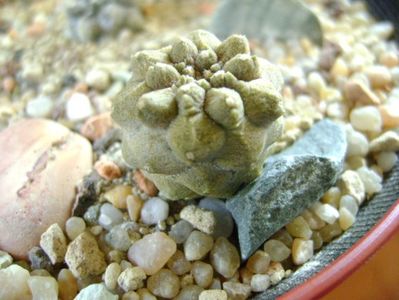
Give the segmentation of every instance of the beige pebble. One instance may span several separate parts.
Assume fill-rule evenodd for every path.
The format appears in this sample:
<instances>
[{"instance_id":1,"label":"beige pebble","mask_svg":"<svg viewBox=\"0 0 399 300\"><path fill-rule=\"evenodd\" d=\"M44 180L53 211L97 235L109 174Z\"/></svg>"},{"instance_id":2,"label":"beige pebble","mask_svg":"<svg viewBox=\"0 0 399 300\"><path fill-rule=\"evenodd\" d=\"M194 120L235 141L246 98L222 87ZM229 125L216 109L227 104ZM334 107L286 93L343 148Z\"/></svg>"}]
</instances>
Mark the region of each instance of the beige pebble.
<instances>
[{"instance_id":1,"label":"beige pebble","mask_svg":"<svg viewBox=\"0 0 399 300\"><path fill-rule=\"evenodd\" d=\"M75 277L82 277L82 278L99 275L105 271L106 267L106 263L104 257L104 255L98 247L96 239L88 232L84 232L68 245L67 251L65 257L65 261L69 268L71 270Z\"/></svg>"},{"instance_id":2,"label":"beige pebble","mask_svg":"<svg viewBox=\"0 0 399 300\"><path fill-rule=\"evenodd\" d=\"M168 268L174 272L175 274L179 275L179 276L187 273L191 271L192 266L191 264L186 258L183 252L179 250L178 249L172 257L171 257L167 263Z\"/></svg>"},{"instance_id":3,"label":"beige pebble","mask_svg":"<svg viewBox=\"0 0 399 300\"><path fill-rule=\"evenodd\" d=\"M235 246L228 241L225 237L219 237L215 242L210 254L210 261L216 272L217 272L226 278L230 278L234 276L240 265L240 257L238 252Z\"/></svg>"},{"instance_id":4,"label":"beige pebble","mask_svg":"<svg viewBox=\"0 0 399 300\"><path fill-rule=\"evenodd\" d=\"M35 276L31 276L28 280L28 284L32 294L32 300L53 299L58 299L58 284L56 280L52 277Z\"/></svg>"},{"instance_id":5,"label":"beige pebble","mask_svg":"<svg viewBox=\"0 0 399 300\"><path fill-rule=\"evenodd\" d=\"M185 220L191 224L196 228L207 234L212 234L215 228L216 222L215 216L212 211L205 210L194 205L189 205L184 207L180 213L181 219Z\"/></svg>"},{"instance_id":6,"label":"beige pebble","mask_svg":"<svg viewBox=\"0 0 399 300\"><path fill-rule=\"evenodd\" d=\"M105 193L103 198L113 204L113 206L119 209L126 209L127 205L126 200L128 196L132 195L132 187L127 185L117 185L110 190Z\"/></svg>"},{"instance_id":7,"label":"beige pebble","mask_svg":"<svg viewBox=\"0 0 399 300\"><path fill-rule=\"evenodd\" d=\"M365 197L365 188L363 183L360 177L356 172L351 170L346 170L341 176L338 182L338 184L342 192L342 194L347 194L352 196L357 200L358 204L360 204L364 201Z\"/></svg>"},{"instance_id":8,"label":"beige pebble","mask_svg":"<svg viewBox=\"0 0 399 300\"><path fill-rule=\"evenodd\" d=\"M287 247L291 248L292 243L293 239L292 237L285 228L282 228L271 237L273 239L279 240L280 241L286 245Z\"/></svg>"},{"instance_id":9,"label":"beige pebble","mask_svg":"<svg viewBox=\"0 0 399 300\"><path fill-rule=\"evenodd\" d=\"M40 244L41 247L50 259L53 264L63 262L67 247L67 244L65 236L62 230L59 225L56 223L52 225L41 235Z\"/></svg>"},{"instance_id":10,"label":"beige pebble","mask_svg":"<svg viewBox=\"0 0 399 300\"><path fill-rule=\"evenodd\" d=\"M275 262L280 262L288 258L291 252L289 248L282 242L278 240L274 239L269 239L271 240L266 241L263 247L264 251L270 255L270 259Z\"/></svg>"},{"instance_id":11,"label":"beige pebble","mask_svg":"<svg viewBox=\"0 0 399 300\"><path fill-rule=\"evenodd\" d=\"M227 300L228 298L228 297L227 293L223 290L218 290L213 289L209 290L202 291L198 299L201 300Z\"/></svg>"},{"instance_id":12,"label":"beige pebble","mask_svg":"<svg viewBox=\"0 0 399 300\"><path fill-rule=\"evenodd\" d=\"M16 85L16 81L11 77L5 77L2 82L2 86L3 90L7 93L10 93L15 89Z\"/></svg>"},{"instance_id":13,"label":"beige pebble","mask_svg":"<svg viewBox=\"0 0 399 300\"><path fill-rule=\"evenodd\" d=\"M139 294L140 298L140 300L157 300L157 298L153 295L151 293L148 289L144 288L137 290L137 294Z\"/></svg>"},{"instance_id":14,"label":"beige pebble","mask_svg":"<svg viewBox=\"0 0 399 300\"><path fill-rule=\"evenodd\" d=\"M133 178L134 180L137 184L139 188L149 196L152 197L156 196L158 194L158 190L154 183L148 179L144 177L144 176L140 170L136 170L134 173Z\"/></svg>"},{"instance_id":15,"label":"beige pebble","mask_svg":"<svg viewBox=\"0 0 399 300\"><path fill-rule=\"evenodd\" d=\"M144 286L144 282L147 277L143 269L139 267L129 267L131 268L127 268L121 272L117 280L119 287L123 289L125 292L132 291L142 288Z\"/></svg>"},{"instance_id":16,"label":"beige pebble","mask_svg":"<svg viewBox=\"0 0 399 300\"><path fill-rule=\"evenodd\" d=\"M0 281L1 285L0 292L0 299L21 300L31 300L32 298L28 283L30 276L28 271L20 266L15 264L13 264L8 267L0 270Z\"/></svg>"},{"instance_id":17,"label":"beige pebble","mask_svg":"<svg viewBox=\"0 0 399 300\"><path fill-rule=\"evenodd\" d=\"M245 267L239 270L239 272L241 280L242 283L250 285L251 279L253 275L253 272L252 272Z\"/></svg>"},{"instance_id":18,"label":"beige pebble","mask_svg":"<svg viewBox=\"0 0 399 300\"><path fill-rule=\"evenodd\" d=\"M399 127L399 102L394 102L382 105L378 106L380 112L384 128L394 128Z\"/></svg>"},{"instance_id":19,"label":"beige pebble","mask_svg":"<svg viewBox=\"0 0 399 300\"><path fill-rule=\"evenodd\" d=\"M270 277L266 274L256 274L252 277L251 282L251 290L254 292L262 292L268 289L270 285Z\"/></svg>"},{"instance_id":20,"label":"beige pebble","mask_svg":"<svg viewBox=\"0 0 399 300\"><path fill-rule=\"evenodd\" d=\"M36 269L30 272L31 277L32 276L40 276L51 277L51 275L47 270L43 269Z\"/></svg>"},{"instance_id":21,"label":"beige pebble","mask_svg":"<svg viewBox=\"0 0 399 300\"><path fill-rule=\"evenodd\" d=\"M110 113L104 113L99 115L93 116L87 119L83 125L80 131L81 134L85 137L92 141L95 141L105 136L109 130L110 131L113 127L113 125Z\"/></svg>"},{"instance_id":22,"label":"beige pebble","mask_svg":"<svg viewBox=\"0 0 399 300\"><path fill-rule=\"evenodd\" d=\"M12 256L7 253L8 252L2 251L0 249L0 269L2 269L6 268L13 263L13 260Z\"/></svg>"},{"instance_id":23,"label":"beige pebble","mask_svg":"<svg viewBox=\"0 0 399 300\"><path fill-rule=\"evenodd\" d=\"M383 52L379 57L379 62L385 66L389 68L392 68L399 65L399 58L397 53L393 51L388 51L390 52Z\"/></svg>"},{"instance_id":24,"label":"beige pebble","mask_svg":"<svg viewBox=\"0 0 399 300\"><path fill-rule=\"evenodd\" d=\"M266 273L269 266L271 260L270 256L267 252L259 250L258 250L249 258L246 264L246 268L253 273L258 274L262 274Z\"/></svg>"},{"instance_id":25,"label":"beige pebble","mask_svg":"<svg viewBox=\"0 0 399 300\"><path fill-rule=\"evenodd\" d=\"M319 231L324 243L325 242L327 243L329 242L334 238L338 236L342 233L342 230L340 226L338 221L333 224L328 224L323 228Z\"/></svg>"},{"instance_id":26,"label":"beige pebble","mask_svg":"<svg viewBox=\"0 0 399 300\"><path fill-rule=\"evenodd\" d=\"M321 232L315 231L314 230L311 238L313 242L313 246L314 250L317 250L321 248L323 244L323 240L320 233Z\"/></svg>"},{"instance_id":27,"label":"beige pebble","mask_svg":"<svg viewBox=\"0 0 399 300\"><path fill-rule=\"evenodd\" d=\"M292 247L292 254L293 262L297 265L301 265L308 261L313 255L313 241L311 240L306 240L300 238L294 239Z\"/></svg>"},{"instance_id":28,"label":"beige pebble","mask_svg":"<svg viewBox=\"0 0 399 300\"><path fill-rule=\"evenodd\" d=\"M372 152L391 151L395 151L393 152L399 151L399 134L393 131L387 131L376 138L370 142L370 151Z\"/></svg>"},{"instance_id":29,"label":"beige pebble","mask_svg":"<svg viewBox=\"0 0 399 300\"><path fill-rule=\"evenodd\" d=\"M360 103L364 105L376 105L380 104L380 101L376 94L371 91L365 84L358 81L348 81L345 86L344 92L346 100L349 101L350 105L352 105L356 103Z\"/></svg>"},{"instance_id":30,"label":"beige pebble","mask_svg":"<svg viewBox=\"0 0 399 300\"><path fill-rule=\"evenodd\" d=\"M249 298L251 294L251 286L247 284L243 284L238 282L224 282L223 285L223 289L227 292L229 299L234 300L244 300Z\"/></svg>"},{"instance_id":31,"label":"beige pebble","mask_svg":"<svg viewBox=\"0 0 399 300\"><path fill-rule=\"evenodd\" d=\"M185 300L198 299L199 297L199 296L204 289L203 288L196 285L190 285L182 288L180 292L174 299L177 300Z\"/></svg>"},{"instance_id":32,"label":"beige pebble","mask_svg":"<svg viewBox=\"0 0 399 300\"><path fill-rule=\"evenodd\" d=\"M191 273L189 274L183 275L180 280L181 287L185 287L189 286L194 285L194 278L192 274Z\"/></svg>"},{"instance_id":33,"label":"beige pebble","mask_svg":"<svg viewBox=\"0 0 399 300\"><path fill-rule=\"evenodd\" d=\"M379 152L376 156L376 160L378 165L383 171L384 172L389 172L395 165L398 160L397 154L396 153L392 151L387 151L389 152Z\"/></svg>"},{"instance_id":34,"label":"beige pebble","mask_svg":"<svg viewBox=\"0 0 399 300\"><path fill-rule=\"evenodd\" d=\"M275 285L283 279L285 275L285 271L281 263L279 262L272 262L269 267L267 271L267 275L269 275L271 284L274 285Z\"/></svg>"},{"instance_id":35,"label":"beige pebble","mask_svg":"<svg viewBox=\"0 0 399 300\"><path fill-rule=\"evenodd\" d=\"M94 167L98 174L103 178L107 180L112 180L121 177L122 173L118 165L111 161L105 160L100 160L95 163Z\"/></svg>"},{"instance_id":36,"label":"beige pebble","mask_svg":"<svg viewBox=\"0 0 399 300\"><path fill-rule=\"evenodd\" d=\"M308 210L303 211L302 216L308 224L311 229L314 230L318 230L325 226L325 222L318 216L312 211L307 209ZM334 205L333 207L335 207Z\"/></svg>"},{"instance_id":37,"label":"beige pebble","mask_svg":"<svg viewBox=\"0 0 399 300\"><path fill-rule=\"evenodd\" d=\"M65 226L65 230L67 235L70 240L74 240L75 238L85 231L86 227L86 223L85 222L82 218L73 216L67 220Z\"/></svg>"},{"instance_id":38,"label":"beige pebble","mask_svg":"<svg viewBox=\"0 0 399 300\"><path fill-rule=\"evenodd\" d=\"M305 220L302 216L299 216L293 220L288 224L285 227L288 232L291 236L301 238L308 239L312 236L312 231L309 226Z\"/></svg>"},{"instance_id":39,"label":"beige pebble","mask_svg":"<svg viewBox=\"0 0 399 300\"><path fill-rule=\"evenodd\" d=\"M71 271L68 269L62 269L59 273L57 279L58 280L59 294L60 300L73 300L77 294L78 292L78 285L76 279L73 275Z\"/></svg>"},{"instance_id":40,"label":"beige pebble","mask_svg":"<svg viewBox=\"0 0 399 300\"><path fill-rule=\"evenodd\" d=\"M342 229L342 230L346 230L352 226L355 221L355 216L347 209L345 207L341 207L339 210L339 224Z\"/></svg>"},{"instance_id":41,"label":"beige pebble","mask_svg":"<svg viewBox=\"0 0 399 300\"><path fill-rule=\"evenodd\" d=\"M106 287L110 290L115 290L115 289L117 286L118 282L118 278L121 272L121 268L119 264L115 262L109 264L106 269L103 278L104 282Z\"/></svg>"},{"instance_id":42,"label":"beige pebble","mask_svg":"<svg viewBox=\"0 0 399 300\"><path fill-rule=\"evenodd\" d=\"M349 70L348 66L345 61L341 58L337 58L334 63L330 71L330 73L337 81L337 78L343 77L347 77L349 74Z\"/></svg>"},{"instance_id":43,"label":"beige pebble","mask_svg":"<svg viewBox=\"0 0 399 300\"><path fill-rule=\"evenodd\" d=\"M129 292L123 294L122 299L123 300L140 300L140 298L139 294L133 291L129 291Z\"/></svg>"},{"instance_id":44,"label":"beige pebble","mask_svg":"<svg viewBox=\"0 0 399 300\"><path fill-rule=\"evenodd\" d=\"M197 261L193 263L192 272L192 274L196 284L201 287L204 288L208 288L212 282L214 271L213 273L213 269L211 265L201 261Z\"/></svg>"},{"instance_id":45,"label":"beige pebble","mask_svg":"<svg viewBox=\"0 0 399 300\"><path fill-rule=\"evenodd\" d=\"M180 282L178 276L171 271L167 269L161 269L160 271L150 277L147 282L147 288L155 295L164 298L170 299L174 297L179 293L180 289Z\"/></svg>"},{"instance_id":46,"label":"beige pebble","mask_svg":"<svg viewBox=\"0 0 399 300\"><path fill-rule=\"evenodd\" d=\"M128 257L130 261L136 264L144 270L147 275L152 275L159 271L167 262L170 258L176 251L176 244L173 239L172 239L163 232L155 232L145 236L140 240L136 241L130 248L128 252Z\"/></svg>"},{"instance_id":47,"label":"beige pebble","mask_svg":"<svg viewBox=\"0 0 399 300\"><path fill-rule=\"evenodd\" d=\"M392 77L390 71L387 67L379 65L375 65L366 68L365 73L367 76L373 89L384 89L388 87L392 84Z\"/></svg>"},{"instance_id":48,"label":"beige pebble","mask_svg":"<svg viewBox=\"0 0 399 300\"><path fill-rule=\"evenodd\" d=\"M206 256L212 248L214 243L212 237L200 231L194 230L190 234L184 244L184 253L187 260L191 261L195 260L199 260Z\"/></svg>"},{"instance_id":49,"label":"beige pebble","mask_svg":"<svg viewBox=\"0 0 399 300\"><path fill-rule=\"evenodd\" d=\"M339 213L337 209L333 206L332 205L318 202L315 202L311 208L312 210L320 219L329 224L333 224L339 217Z\"/></svg>"},{"instance_id":50,"label":"beige pebble","mask_svg":"<svg viewBox=\"0 0 399 300\"><path fill-rule=\"evenodd\" d=\"M88 86L92 87L100 91L102 91L106 90L109 86L111 82L111 80L110 76L108 72L102 69L92 69L86 74L85 81L86 82Z\"/></svg>"},{"instance_id":51,"label":"beige pebble","mask_svg":"<svg viewBox=\"0 0 399 300\"><path fill-rule=\"evenodd\" d=\"M55 223L63 225L70 216L72 206L75 200L76 186L91 169L92 163L92 151L90 143L85 139L69 130L65 127L52 121L38 119L20 120L0 133L0 152L2 159L0 168L0 190L0 207L0 249L8 252L16 258L25 258L30 249L39 244L41 234L51 225Z\"/></svg>"},{"instance_id":52,"label":"beige pebble","mask_svg":"<svg viewBox=\"0 0 399 300\"><path fill-rule=\"evenodd\" d=\"M141 210L143 206L144 202L143 201L139 196L135 195L128 195L126 199L126 204L129 216L131 220L137 222L140 216Z\"/></svg>"},{"instance_id":53,"label":"beige pebble","mask_svg":"<svg viewBox=\"0 0 399 300\"><path fill-rule=\"evenodd\" d=\"M381 131L382 127L382 118L379 111L377 107L369 105L368 106L357 107L351 110L350 117L350 122L355 129L360 131L373 132L377 133Z\"/></svg>"}]
</instances>

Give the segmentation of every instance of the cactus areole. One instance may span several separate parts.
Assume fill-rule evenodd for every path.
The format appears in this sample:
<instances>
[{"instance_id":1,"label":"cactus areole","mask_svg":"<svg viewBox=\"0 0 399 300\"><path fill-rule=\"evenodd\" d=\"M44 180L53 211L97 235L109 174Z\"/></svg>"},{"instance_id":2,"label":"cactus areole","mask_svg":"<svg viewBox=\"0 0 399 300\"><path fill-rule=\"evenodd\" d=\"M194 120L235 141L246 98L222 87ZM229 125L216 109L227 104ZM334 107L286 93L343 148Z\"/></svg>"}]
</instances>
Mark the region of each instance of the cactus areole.
<instances>
[{"instance_id":1,"label":"cactus areole","mask_svg":"<svg viewBox=\"0 0 399 300\"><path fill-rule=\"evenodd\" d=\"M132 59L133 76L113 103L113 119L121 126L123 134L123 155L126 161L131 167L141 169L147 178L152 180L159 189L162 196L172 200L197 198L203 196L226 198L232 196L242 185L250 182L258 176L262 170L267 148L281 135L283 110L280 90L283 84L282 76L277 68L264 59L251 55L248 41L244 36L233 35L222 42L214 35L204 30L199 30L191 33L187 38L181 37L170 46L157 50L146 50L136 53Z\"/></svg>"}]
</instances>

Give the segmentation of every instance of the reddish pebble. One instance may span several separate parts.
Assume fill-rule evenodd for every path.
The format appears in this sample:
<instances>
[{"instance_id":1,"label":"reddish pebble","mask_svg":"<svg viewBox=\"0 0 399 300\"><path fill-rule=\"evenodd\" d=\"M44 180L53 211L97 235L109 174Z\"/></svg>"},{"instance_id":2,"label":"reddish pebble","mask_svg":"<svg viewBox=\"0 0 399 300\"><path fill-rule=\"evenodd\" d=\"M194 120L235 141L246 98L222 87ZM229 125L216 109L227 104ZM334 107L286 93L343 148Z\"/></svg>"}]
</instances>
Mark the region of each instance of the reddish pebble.
<instances>
[{"instance_id":1,"label":"reddish pebble","mask_svg":"<svg viewBox=\"0 0 399 300\"><path fill-rule=\"evenodd\" d=\"M11 93L15 88L16 84L15 80L11 77L5 77L2 83L3 90L8 93Z\"/></svg>"},{"instance_id":2,"label":"reddish pebble","mask_svg":"<svg viewBox=\"0 0 399 300\"><path fill-rule=\"evenodd\" d=\"M87 138L92 141L94 141L103 137L113 126L112 120L110 114L111 113L104 113L88 118L84 124L81 129L81 134Z\"/></svg>"},{"instance_id":3,"label":"reddish pebble","mask_svg":"<svg viewBox=\"0 0 399 300\"><path fill-rule=\"evenodd\" d=\"M121 171L119 167L114 162L110 161L97 161L94 167L98 174L103 178L108 180L112 180L121 177Z\"/></svg>"},{"instance_id":4,"label":"reddish pebble","mask_svg":"<svg viewBox=\"0 0 399 300\"><path fill-rule=\"evenodd\" d=\"M82 93L86 94L88 92L88 88L89 89L87 84L85 83L80 82L76 84L73 90L76 92Z\"/></svg>"},{"instance_id":5,"label":"reddish pebble","mask_svg":"<svg viewBox=\"0 0 399 300\"><path fill-rule=\"evenodd\" d=\"M133 178L134 180L137 184L140 189L141 190L151 197L153 197L157 195L158 194L158 190L154 183L148 179L144 177L144 176L140 170L136 170L134 173Z\"/></svg>"},{"instance_id":6,"label":"reddish pebble","mask_svg":"<svg viewBox=\"0 0 399 300\"><path fill-rule=\"evenodd\" d=\"M34 22L34 23L30 25L27 29L27 34L32 37L37 37L43 34L45 30L46 27L44 23L42 22Z\"/></svg>"}]
</instances>

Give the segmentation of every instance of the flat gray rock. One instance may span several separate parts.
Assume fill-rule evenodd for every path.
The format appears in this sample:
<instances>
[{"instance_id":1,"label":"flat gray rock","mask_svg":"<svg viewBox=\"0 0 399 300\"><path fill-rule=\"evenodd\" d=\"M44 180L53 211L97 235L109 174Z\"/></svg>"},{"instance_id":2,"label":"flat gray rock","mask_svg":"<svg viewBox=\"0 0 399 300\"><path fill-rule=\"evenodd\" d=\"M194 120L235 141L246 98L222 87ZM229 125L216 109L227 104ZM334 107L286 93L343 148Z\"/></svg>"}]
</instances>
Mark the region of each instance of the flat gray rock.
<instances>
[{"instance_id":1,"label":"flat gray rock","mask_svg":"<svg viewBox=\"0 0 399 300\"><path fill-rule=\"evenodd\" d=\"M346 142L345 131L343 127L329 120L323 120L314 125L302 138L284 151L267 159L262 175L226 202L227 207L232 214L237 225L242 259L247 259L267 239L322 196L326 190L334 184L342 170L347 146Z\"/></svg>"}]
</instances>

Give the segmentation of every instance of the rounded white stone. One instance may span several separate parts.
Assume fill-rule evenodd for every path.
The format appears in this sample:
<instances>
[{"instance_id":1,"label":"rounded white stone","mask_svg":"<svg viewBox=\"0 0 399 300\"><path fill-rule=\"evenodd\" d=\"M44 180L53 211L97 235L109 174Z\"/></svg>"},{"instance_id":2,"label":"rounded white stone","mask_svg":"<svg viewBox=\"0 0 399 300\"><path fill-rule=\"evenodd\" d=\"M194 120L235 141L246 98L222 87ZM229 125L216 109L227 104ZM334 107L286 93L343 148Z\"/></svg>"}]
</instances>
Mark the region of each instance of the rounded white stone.
<instances>
[{"instance_id":1,"label":"rounded white stone","mask_svg":"<svg viewBox=\"0 0 399 300\"><path fill-rule=\"evenodd\" d=\"M321 204L320 202L316 202L313 206L312 208L315 214L322 220L328 223L329 224L333 224L339 217L339 213L337 209L333 206L329 204Z\"/></svg>"},{"instance_id":2,"label":"rounded white stone","mask_svg":"<svg viewBox=\"0 0 399 300\"><path fill-rule=\"evenodd\" d=\"M376 160L379 167L385 172L387 172L391 170L395 165L398 159L398 158L395 152L381 152L376 155Z\"/></svg>"},{"instance_id":3,"label":"rounded white stone","mask_svg":"<svg viewBox=\"0 0 399 300\"><path fill-rule=\"evenodd\" d=\"M74 121L80 121L84 119L93 115L94 111L89 99L85 94L81 93L74 93L69 99L66 104L66 115L69 120Z\"/></svg>"},{"instance_id":4,"label":"rounded white stone","mask_svg":"<svg viewBox=\"0 0 399 300\"><path fill-rule=\"evenodd\" d=\"M26 106L26 114L31 117L36 118L41 118L48 117L50 114L52 110L54 105L52 101L49 97L45 96L39 96L29 101Z\"/></svg>"},{"instance_id":5,"label":"rounded white stone","mask_svg":"<svg viewBox=\"0 0 399 300\"><path fill-rule=\"evenodd\" d=\"M377 107L371 106L366 106L362 107L359 107L352 110L350 114L350 121L353 127L358 130L361 131L380 132L382 127L382 119L379 111Z\"/></svg>"},{"instance_id":6,"label":"rounded white stone","mask_svg":"<svg viewBox=\"0 0 399 300\"><path fill-rule=\"evenodd\" d=\"M256 274L252 276L251 281L251 288L253 292L261 292L267 290L270 285L270 278L268 275L264 274Z\"/></svg>"},{"instance_id":7,"label":"rounded white stone","mask_svg":"<svg viewBox=\"0 0 399 300\"><path fill-rule=\"evenodd\" d=\"M369 147L368 146L368 142L367 137L363 134L351 128L346 131L347 135L347 156L362 156L362 157L367 155Z\"/></svg>"},{"instance_id":8,"label":"rounded white stone","mask_svg":"<svg viewBox=\"0 0 399 300\"><path fill-rule=\"evenodd\" d=\"M82 218L78 217L70 217L66 222L65 226L65 230L69 239L72 240L73 240L86 229L86 225L84 220Z\"/></svg>"},{"instance_id":9,"label":"rounded white stone","mask_svg":"<svg viewBox=\"0 0 399 300\"><path fill-rule=\"evenodd\" d=\"M98 221L101 226L106 229L109 230L114 226L119 224L123 222L123 215L121 211L113 206L113 205L109 203L104 203L106 204L103 204L100 210L100 215Z\"/></svg>"},{"instance_id":10,"label":"rounded white stone","mask_svg":"<svg viewBox=\"0 0 399 300\"><path fill-rule=\"evenodd\" d=\"M367 194L370 196L378 192L382 189L382 179L379 174L378 174L374 171L366 167L361 167L356 171L361 179L364 185Z\"/></svg>"},{"instance_id":11,"label":"rounded white stone","mask_svg":"<svg viewBox=\"0 0 399 300\"><path fill-rule=\"evenodd\" d=\"M94 88L100 91L104 91L105 90L110 86L111 80L109 73L104 70L100 69L92 69L86 74L85 81L89 86Z\"/></svg>"},{"instance_id":12,"label":"rounded white stone","mask_svg":"<svg viewBox=\"0 0 399 300\"><path fill-rule=\"evenodd\" d=\"M349 195L345 195L341 197L339 207L340 209L343 208L347 209L352 215L356 216L357 213L359 208L357 200L353 197Z\"/></svg>"},{"instance_id":13,"label":"rounded white stone","mask_svg":"<svg viewBox=\"0 0 399 300\"><path fill-rule=\"evenodd\" d=\"M141 212L141 221L145 224L151 225L152 224L156 224L159 222L164 221L168 217L169 211L169 206L167 202L158 197L153 197L146 201L143 206Z\"/></svg>"}]
</instances>

